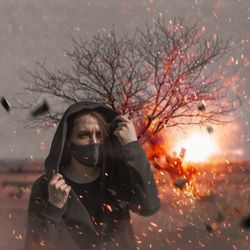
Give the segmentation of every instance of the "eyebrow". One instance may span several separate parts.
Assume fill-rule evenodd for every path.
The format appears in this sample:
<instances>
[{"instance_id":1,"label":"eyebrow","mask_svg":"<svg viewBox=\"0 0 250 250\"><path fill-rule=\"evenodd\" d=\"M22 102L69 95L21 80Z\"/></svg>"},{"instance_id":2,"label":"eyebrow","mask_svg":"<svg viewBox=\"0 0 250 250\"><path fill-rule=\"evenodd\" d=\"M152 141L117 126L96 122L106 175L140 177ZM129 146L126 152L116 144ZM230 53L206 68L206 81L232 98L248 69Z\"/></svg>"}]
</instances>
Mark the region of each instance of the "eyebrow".
<instances>
[{"instance_id":1,"label":"eyebrow","mask_svg":"<svg viewBox=\"0 0 250 250\"><path fill-rule=\"evenodd\" d=\"M86 130L82 130L77 132L78 133L82 133L91 134L91 132ZM97 130L96 133L101 133L101 131L99 130Z\"/></svg>"}]
</instances>

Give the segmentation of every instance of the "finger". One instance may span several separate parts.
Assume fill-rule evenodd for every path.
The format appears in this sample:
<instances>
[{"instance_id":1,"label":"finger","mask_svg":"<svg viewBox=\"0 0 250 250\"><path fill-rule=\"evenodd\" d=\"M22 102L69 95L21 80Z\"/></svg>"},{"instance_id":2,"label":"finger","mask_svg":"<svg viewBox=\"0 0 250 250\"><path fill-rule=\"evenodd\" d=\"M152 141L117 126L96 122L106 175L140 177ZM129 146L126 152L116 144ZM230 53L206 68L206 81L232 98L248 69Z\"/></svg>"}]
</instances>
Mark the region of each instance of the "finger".
<instances>
[{"instance_id":1,"label":"finger","mask_svg":"<svg viewBox=\"0 0 250 250\"><path fill-rule=\"evenodd\" d=\"M60 179L62 180L58 180L55 184L54 187L57 189L59 189L60 186L65 183L65 180L64 179Z\"/></svg>"},{"instance_id":2,"label":"finger","mask_svg":"<svg viewBox=\"0 0 250 250\"><path fill-rule=\"evenodd\" d=\"M121 116L117 116L117 118L116 116L114 120L116 121L116 125L117 125L122 122L128 122L123 119L122 118Z\"/></svg>"},{"instance_id":3,"label":"finger","mask_svg":"<svg viewBox=\"0 0 250 250\"><path fill-rule=\"evenodd\" d=\"M50 182L51 185L54 185L60 178L64 178L63 177L61 174L57 173L52 177L52 178Z\"/></svg>"},{"instance_id":4,"label":"finger","mask_svg":"<svg viewBox=\"0 0 250 250\"><path fill-rule=\"evenodd\" d=\"M69 187L66 187L64 191L67 193L69 193L71 189L71 186L67 186Z\"/></svg>"},{"instance_id":5,"label":"finger","mask_svg":"<svg viewBox=\"0 0 250 250\"><path fill-rule=\"evenodd\" d=\"M126 122L120 122L117 124L117 128L122 127L127 127L128 125L128 123Z\"/></svg>"},{"instance_id":6,"label":"finger","mask_svg":"<svg viewBox=\"0 0 250 250\"><path fill-rule=\"evenodd\" d=\"M124 115L120 115L122 116L119 116L119 119L123 121L130 122L130 119Z\"/></svg>"},{"instance_id":7,"label":"finger","mask_svg":"<svg viewBox=\"0 0 250 250\"><path fill-rule=\"evenodd\" d=\"M59 188L59 190L64 191L65 188L69 186L65 183L63 183Z\"/></svg>"},{"instance_id":8,"label":"finger","mask_svg":"<svg viewBox=\"0 0 250 250\"><path fill-rule=\"evenodd\" d=\"M117 134L121 134L119 133L123 131L123 128L118 128L112 133Z\"/></svg>"}]
</instances>

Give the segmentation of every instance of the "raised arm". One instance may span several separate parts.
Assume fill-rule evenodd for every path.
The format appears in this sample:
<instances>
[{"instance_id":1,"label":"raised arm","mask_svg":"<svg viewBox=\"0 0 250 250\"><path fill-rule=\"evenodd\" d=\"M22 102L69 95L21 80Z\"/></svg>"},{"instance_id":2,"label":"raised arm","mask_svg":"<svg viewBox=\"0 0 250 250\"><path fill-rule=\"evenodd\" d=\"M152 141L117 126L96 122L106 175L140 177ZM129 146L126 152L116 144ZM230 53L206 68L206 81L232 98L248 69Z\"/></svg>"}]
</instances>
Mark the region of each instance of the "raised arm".
<instances>
[{"instance_id":1,"label":"raised arm","mask_svg":"<svg viewBox=\"0 0 250 250\"><path fill-rule=\"evenodd\" d=\"M118 183L120 191L120 194L127 194L128 197L126 199L130 201L130 209L136 213L145 216L151 215L157 211L160 207L160 201L155 181L148 161L146 155L137 138L136 131L133 122L125 116L119 116L116 118L117 122L116 128L114 134L118 139L122 146L122 151L123 158L122 162L125 166L116 166L119 168L118 173L119 171L118 178L120 179L120 183Z\"/></svg>"},{"instance_id":2,"label":"raised arm","mask_svg":"<svg viewBox=\"0 0 250 250\"><path fill-rule=\"evenodd\" d=\"M28 209L27 220L27 227L25 243L25 250L40 249L57 249L56 243L58 226L60 226L61 217L64 211L64 208L59 208L51 204L48 200L48 194L47 190L48 188L48 184L44 176L38 179L34 182L32 186Z\"/></svg>"}]
</instances>

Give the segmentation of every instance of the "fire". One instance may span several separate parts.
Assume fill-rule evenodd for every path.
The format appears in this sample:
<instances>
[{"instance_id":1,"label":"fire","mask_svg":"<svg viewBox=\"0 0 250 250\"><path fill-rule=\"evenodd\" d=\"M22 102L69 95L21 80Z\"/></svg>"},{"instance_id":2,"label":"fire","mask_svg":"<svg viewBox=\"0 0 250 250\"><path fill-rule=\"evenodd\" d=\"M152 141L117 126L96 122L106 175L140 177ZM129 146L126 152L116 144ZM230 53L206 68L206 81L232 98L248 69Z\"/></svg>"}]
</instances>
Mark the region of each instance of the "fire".
<instances>
[{"instance_id":1,"label":"fire","mask_svg":"<svg viewBox=\"0 0 250 250\"><path fill-rule=\"evenodd\" d=\"M176 146L175 151L177 153L181 152L181 148L185 148L186 150L185 160L191 162L203 162L207 160L208 160L208 158L214 154L218 153L219 148L214 138L210 135L206 135L199 133L196 132Z\"/></svg>"},{"instance_id":2,"label":"fire","mask_svg":"<svg viewBox=\"0 0 250 250\"><path fill-rule=\"evenodd\" d=\"M175 193L176 192L185 192L188 198L203 199L211 195L213 188L213 182L209 181L201 174L200 170L194 162L206 162L210 160L211 156L215 156L213 162L221 153L221 149L222 145L216 142L221 141L219 135L221 131L216 130L216 132L206 129L208 130L201 129L200 131L196 129L191 129L188 131L184 131L185 135L178 130L171 134L164 131L152 137L144 147L146 152L147 157L154 168L159 170L155 172L156 181L162 188L164 193L164 185L165 181L164 176L164 171L171 178ZM225 136L224 136L223 139L225 143Z\"/></svg>"}]
</instances>

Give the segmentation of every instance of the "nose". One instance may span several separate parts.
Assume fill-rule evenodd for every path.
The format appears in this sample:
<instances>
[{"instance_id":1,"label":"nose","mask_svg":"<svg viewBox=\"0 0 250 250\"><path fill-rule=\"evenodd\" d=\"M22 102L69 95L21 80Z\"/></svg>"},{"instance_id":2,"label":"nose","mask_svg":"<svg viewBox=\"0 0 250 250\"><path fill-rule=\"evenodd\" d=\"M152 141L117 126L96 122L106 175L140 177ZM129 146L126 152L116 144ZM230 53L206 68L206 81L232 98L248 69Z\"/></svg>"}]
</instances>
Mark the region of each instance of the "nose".
<instances>
[{"instance_id":1,"label":"nose","mask_svg":"<svg viewBox=\"0 0 250 250\"><path fill-rule=\"evenodd\" d=\"M99 143L99 140L98 140L96 135L94 133L91 137L91 143Z\"/></svg>"}]
</instances>

